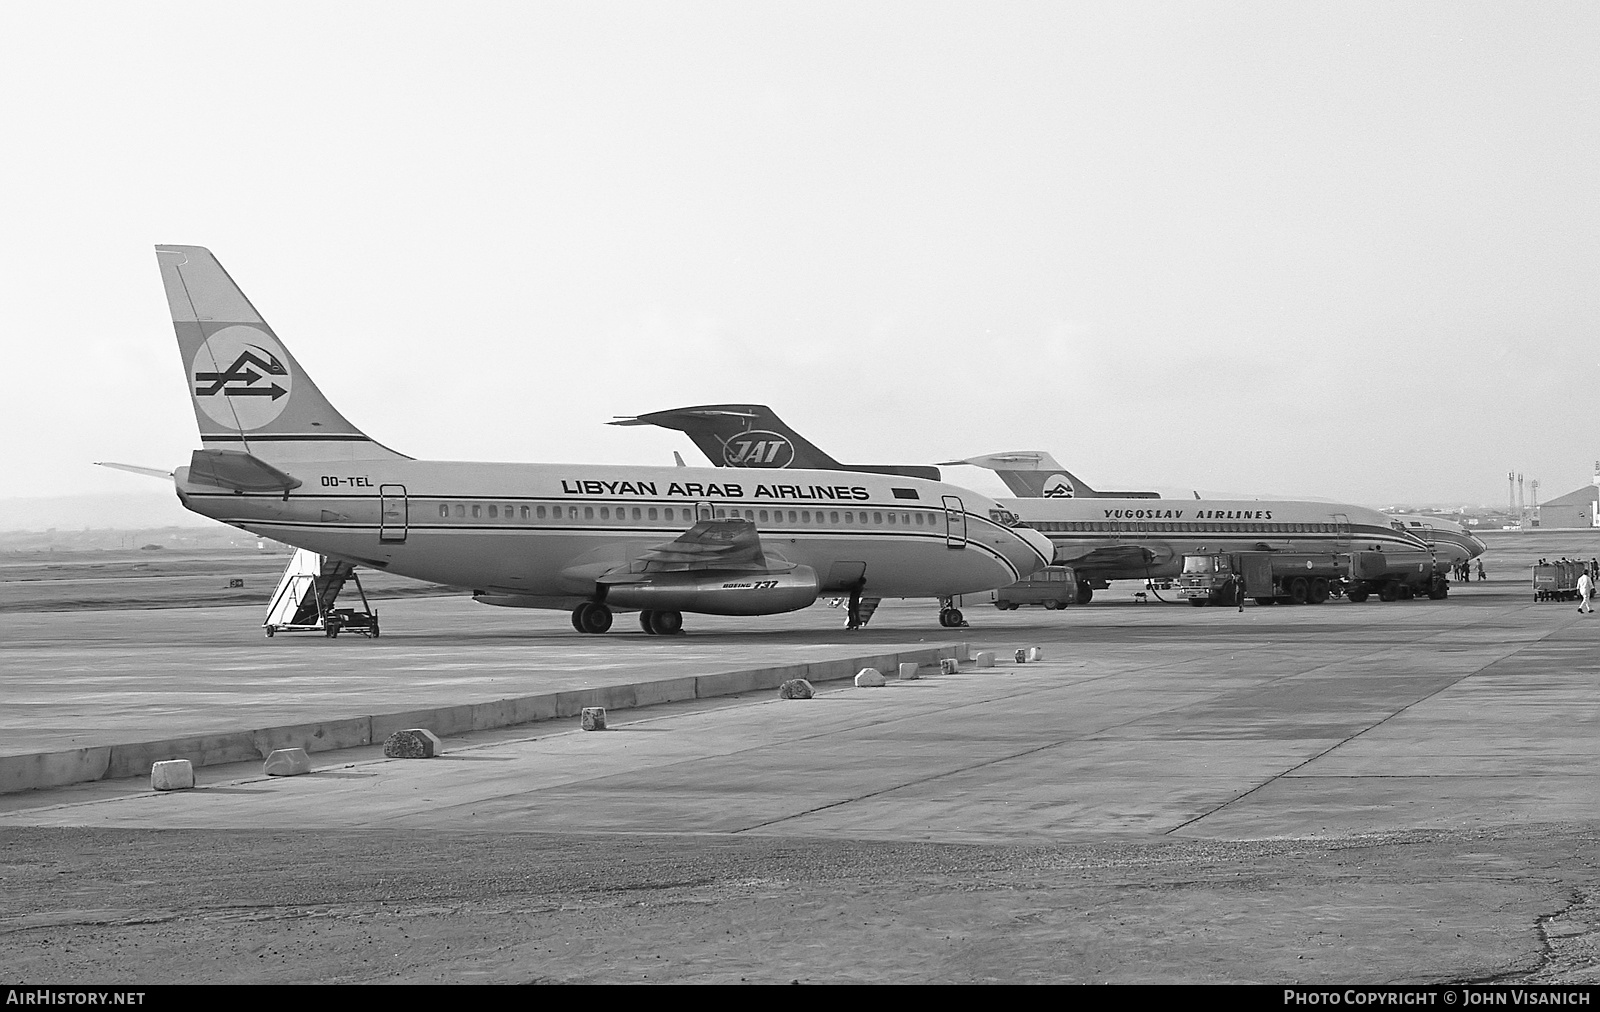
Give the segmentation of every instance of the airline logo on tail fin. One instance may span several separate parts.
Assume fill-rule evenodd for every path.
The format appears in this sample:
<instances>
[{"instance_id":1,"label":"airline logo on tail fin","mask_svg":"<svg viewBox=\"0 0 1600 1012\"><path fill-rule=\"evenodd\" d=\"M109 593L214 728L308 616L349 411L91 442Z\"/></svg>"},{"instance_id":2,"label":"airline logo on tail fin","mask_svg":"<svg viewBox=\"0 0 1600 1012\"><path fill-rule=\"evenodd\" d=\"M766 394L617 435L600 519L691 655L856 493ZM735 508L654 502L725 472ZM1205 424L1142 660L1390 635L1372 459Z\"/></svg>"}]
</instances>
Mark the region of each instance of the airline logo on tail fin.
<instances>
[{"instance_id":1,"label":"airline logo on tail fin","mask_svg":"<svg viewBox=\"0 0 1600 1012\"><path fill-rule=\"evenodd\" d=\"M723 459L726 465L734 467L785 468L792 466L796 455L795 447L789 439L779 433L767 430L751 430L724 439L717 437L723 444Z\"/></svg>"},{"instance_id":2,"label":"airline logo on tail fin","mask_svg":"<svg viewBox=\"0 0 1600 1012\"><path fill-rule=\"evenodd\" d=\"M1043 497L1052 498L1073 498L1076 493L1073 483L1067 475L1058 473L1051 476L1044 484L1042 492Z\"/></svg>"},{"instance_id":3,"label":"airline logo on tail fin","mask_svg":"<svg viewBox=\"0 0 1600 1012\"><path fill-rule=\"evenodd\" d=\"M241 430L253 430L268 424L282 413L293 386L291 375L283 361L286 357L278 343L259 329L244 324L224 328L210 336L195 355L191 368L195 399L203 411L220 425Z\"/></svg>"}]
</instances>

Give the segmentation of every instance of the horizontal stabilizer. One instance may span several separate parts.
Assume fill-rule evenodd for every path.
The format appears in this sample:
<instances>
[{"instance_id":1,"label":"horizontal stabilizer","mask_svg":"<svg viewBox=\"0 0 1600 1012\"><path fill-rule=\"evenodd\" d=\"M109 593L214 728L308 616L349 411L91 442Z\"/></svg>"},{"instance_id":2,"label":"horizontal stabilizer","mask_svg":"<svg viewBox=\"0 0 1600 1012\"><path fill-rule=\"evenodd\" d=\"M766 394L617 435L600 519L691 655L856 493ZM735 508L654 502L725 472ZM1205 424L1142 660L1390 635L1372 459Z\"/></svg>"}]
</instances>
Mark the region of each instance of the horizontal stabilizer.
<instances>
[{"instance_id":1,"label":"horizontal stabilizer","mask_svg":"<svg viewBox=\"0 0 1600 1012\"><path fill-rule=\"evenodd\" d=\"M193 451L187 477L189 482L209 485L238 492L287 492L302 485L301 480L246 452L232 450L203 449Z\"/></svg>"},{"instance_id":2,"label":"horizontal stabilizer","mask_svg":"<svg viewBox=\"0 0 1600 1012\"><path fill-rule=\"evenodd\" d=\"M169 469L152 468L113 462L95 462L97 466L102 466L131 473L139 474L166 480L171 480L174 476L174 471Z\"/></svg>"}]
</instances>

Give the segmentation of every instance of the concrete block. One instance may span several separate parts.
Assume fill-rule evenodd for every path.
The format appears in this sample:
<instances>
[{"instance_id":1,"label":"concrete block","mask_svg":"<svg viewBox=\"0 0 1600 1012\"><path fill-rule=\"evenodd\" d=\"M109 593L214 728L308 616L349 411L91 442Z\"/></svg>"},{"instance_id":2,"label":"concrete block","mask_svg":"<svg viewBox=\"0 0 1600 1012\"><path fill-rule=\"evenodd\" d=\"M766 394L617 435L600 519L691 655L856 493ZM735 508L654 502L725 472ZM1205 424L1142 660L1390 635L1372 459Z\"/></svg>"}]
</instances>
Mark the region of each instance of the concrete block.
<instances>
[{"instance_id":1,"label":"concrete block","mask_svg":"<svg viewBox=\"0 0 1600 1012\"><path fill-rule=\"evenodd\" d=\"M919 666L916 662L903 662L898 665L898 677L902 680L917 680L919 676L918 672Z\"/></svg>"},{"instance_id":2,"label":"concrete block","mask_svg":"<svg viewBox=\"0 0 1600 1012\"><path fill-rule=\"evenodd\" d=\"M956 674L959 669L959 663L954 657L941 659L940 664L940 672L945 675Z\"/></svg>"},{"instance_id":3,"label":"concrete block","mask_svg":"<svg viewBox=\"0 0 1600 1012\"><path fill-rule=\"evenodd\" d=\"M1029 647L1027 650L1027 661L1036 663L1042 661L1043 657L1042 647Z\"/></svg>"},{"instance_id":4,"label":"concrete block","mask_svg":"<svg viewBox=\"0 0 1600 1012\"><path fill-rule=\"evenodd\" d=\"M151 767L151 788L160 791L192 789L195 784L192 763L187 759L170 760L154 762Z\"/></svg>"},{"instance_id":5,"label":"concrete block","mask_svg":"<svg viewBox=\"0 0 1600 1012\"><path fill-rule=\"evenodd\" d=\"M994 667L995 661L995 654L991 651L980 651L974 655L973 660L977 668L990 668Z\"/></svg>"},{"instance_id":6,"label":"concrete block","mask_svg":"<svg viewBox=\"0 0 1600 1012\"><path fill-rule=\"evenodd\" d=\"M811 699L814 695L814 688L810 682L802 678L786 680L779 688L779 699Z\"/></svg>"},{"instance_id":7,"label":"concrete block","mask_svg":"<svg viewBox=\"0 0 1600 1012\"><path fill-rule=\"evenodd\" d=\"M957 643L954 648L954 657L959 662L967 662L972 660L972 654L970 644L966 643Z\"/></svg>"},{"instance_id":8,"label":"concrete block","mask_svg":"<svg viewBox=\"0 0 1600 1012\"><path fill-rule=\"evenodd\" d=\"M598 731L607 729L606 716L606 711L604 707L584 707L581 712L581 728L586 731Z\"/></svg>"},{"instance_id":9,"label":"concrete block","mask_svg":"<svg viewBox=\"0 0 1600 1012\"><path fill-rule=\"evenodd\" d=\"M882 687L886 685L887 681L878 669L869 667L862 669L856 674L854 682L856 687Z\"/></svg>"},{"instance_id":10,"label":"concrete block","mask_svg":"<svg viewBox=\"0 0 1600 1012\"><path fill-rule=\"evenodd\" d=\"M442 753L442 744L439 738L429 730L420 728L396 730L386 738L384 745L384 756L392 758L430 758Z\"/></svg>"},{"instance_id":11,"label":"concrete block","mask_svg":"<svg viewBox=\"0 0 1600 1012\"><path fill-rule=\"evenodd\" d=\"M304 748L286 748L273 751L266 758L264 765L264 774L268 776L292 776L306 774L311 771L309 756Z\"/></svg>"}]
</instances>

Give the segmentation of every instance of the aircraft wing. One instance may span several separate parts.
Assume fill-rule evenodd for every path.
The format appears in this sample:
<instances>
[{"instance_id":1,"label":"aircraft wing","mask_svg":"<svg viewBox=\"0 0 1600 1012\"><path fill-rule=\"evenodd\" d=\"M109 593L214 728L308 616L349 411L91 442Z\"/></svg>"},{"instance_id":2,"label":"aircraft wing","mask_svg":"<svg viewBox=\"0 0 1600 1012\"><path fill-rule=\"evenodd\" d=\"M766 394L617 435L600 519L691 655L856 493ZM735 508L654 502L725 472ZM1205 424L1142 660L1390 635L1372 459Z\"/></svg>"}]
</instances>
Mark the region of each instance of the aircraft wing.
<instances>
[{"instance_id":1,"label":"aircraft wing","mask_svg":"<svg viewBox=\"0 0 1600 1012\"><path fill-rule=\"evenodd\" d=\"M729 518L712 520L702 520L674 540L644 551L630 568L634 572L741 571L768 571L770 567L754 524L747 519Z\"/></svg>"}]
</instances>

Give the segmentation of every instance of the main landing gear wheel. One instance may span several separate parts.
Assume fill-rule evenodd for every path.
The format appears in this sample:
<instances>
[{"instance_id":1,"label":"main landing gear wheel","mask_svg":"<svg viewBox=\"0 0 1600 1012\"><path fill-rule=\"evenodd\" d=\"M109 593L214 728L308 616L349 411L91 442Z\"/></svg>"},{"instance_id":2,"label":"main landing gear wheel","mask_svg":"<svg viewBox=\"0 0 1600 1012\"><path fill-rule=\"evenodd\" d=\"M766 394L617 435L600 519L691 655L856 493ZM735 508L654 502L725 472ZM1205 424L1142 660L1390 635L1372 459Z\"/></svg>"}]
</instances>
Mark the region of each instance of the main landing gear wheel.
<instances>
[{"instance_id":1,"label":"main landing gear wheel","mask_svg":"<svg viewBox=\"0 0 1600 1012\"><path fill-rule=\"evenodd\" d=\"M608 631L612 625L613 617L610 609L603 604L586 602L574 609L572 621L575 628L582 633L599 634Z\"/></svg>"},{"instance_id":2,"label":"main landing gear wheel","mask_svg":"<svg viewBox=\"0 0 1600 1012\"><path fill-rule=\"evenodd\" d=\"M960 610L952 607L943 609L939 612L939 621L942 626L948 628L960 628L963 624L963 616Z\"/></svg>"},{"instance_id":3,"label":"main landing gear wheel","mask_svg":"<svg viewBox=\"0 0 1600 1012\"><path fill-rule=\"evenodd\" d=\"M675 635L681 632L683 623L682 613L675 610L659 610L650 612L650 631L657 635Z\"/></svg>"},{"instance_id":4,"label":"main landing gear wheel","mask_svg":"<svg viewBox=\"0 0 1600 1012\"><path fill-rule=\"evenodd\" d=\"M653 612L649 610L639 612L639 623L643 631L647 634L655 635L655 631L652 627L652 621Z\"/></svg>"}]
</instances>

